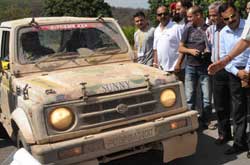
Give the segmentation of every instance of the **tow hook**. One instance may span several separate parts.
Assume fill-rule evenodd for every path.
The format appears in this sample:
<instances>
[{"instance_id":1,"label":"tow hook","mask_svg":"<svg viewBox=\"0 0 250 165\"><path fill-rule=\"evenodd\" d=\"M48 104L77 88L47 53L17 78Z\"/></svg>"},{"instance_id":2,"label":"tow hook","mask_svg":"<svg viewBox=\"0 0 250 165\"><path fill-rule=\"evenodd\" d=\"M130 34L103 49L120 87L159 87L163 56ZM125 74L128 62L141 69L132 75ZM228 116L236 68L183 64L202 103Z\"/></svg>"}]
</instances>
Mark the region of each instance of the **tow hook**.
<instances>
[{"instance_id":1,"label":"tow hook","mask_svg":"<svg viewBox=\"0 0 250 165\"><path fill-rule=\"evenodd\" d=\"M83 82L79 84L82 86L82 92L83 96L82 97L83 101L87 101L88 98L86 89L86 85L87 83L86 82Z\"/></svg>"},{"instance_id":2,"label":"tow hook","mask_svg":"<svg viewBox=\"0 0 250 165\"><path fill-rule=\"evenodd\" d=\"M27 83L23 89L23 96L24 100L28 100L29 99L28 90L30 87L28 85Z\"/></svg>"},{"instance_id":3,"label":"tow hook","mask_svg":"<svg viewBox=\"0 0 250 165\"><path fill-rule=\"evenodd\" d=\"M151 90L152 86L152 84L150 82L149 75L147 74L148 75L144 75L145 79L145 81L147 84L147 89L150 90Z\"/></svg>"}]
</instances>

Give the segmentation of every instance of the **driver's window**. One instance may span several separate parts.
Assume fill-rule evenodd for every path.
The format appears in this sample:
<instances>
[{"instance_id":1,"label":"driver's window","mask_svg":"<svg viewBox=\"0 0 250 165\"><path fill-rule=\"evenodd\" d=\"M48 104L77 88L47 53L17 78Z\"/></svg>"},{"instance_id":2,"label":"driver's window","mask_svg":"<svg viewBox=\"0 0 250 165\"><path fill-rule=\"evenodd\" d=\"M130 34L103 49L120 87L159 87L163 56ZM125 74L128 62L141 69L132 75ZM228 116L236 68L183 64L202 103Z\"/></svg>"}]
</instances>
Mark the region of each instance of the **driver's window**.
<instances>
[{"instance_id":1,"label":"driver's window","mask_svg":"<svg viewBox=\"0 0 250 165\"><path fill-rule=\"evenodd\" d=\"M9 31L3 31L2 34L2 38L1 53L1 60L8 61L9 61L9 38L10 34Z\"/></svg>"}]
</instances>

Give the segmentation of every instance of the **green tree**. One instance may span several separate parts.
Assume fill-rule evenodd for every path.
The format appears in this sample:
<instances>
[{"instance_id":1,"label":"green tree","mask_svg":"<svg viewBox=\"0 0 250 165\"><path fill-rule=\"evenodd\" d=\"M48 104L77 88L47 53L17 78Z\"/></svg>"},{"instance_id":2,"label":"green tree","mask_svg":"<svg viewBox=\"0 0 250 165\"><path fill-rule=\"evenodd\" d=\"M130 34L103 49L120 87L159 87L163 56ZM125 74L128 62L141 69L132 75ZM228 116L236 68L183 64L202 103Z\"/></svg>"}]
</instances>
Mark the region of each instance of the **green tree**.
<instances>
[{"instance_id":1,"label":"green tree","mask_svg":"<svg viewBox=\"0 0 250 165\"><path fill-rule=\"evenodd\" d=\"M26 17L30 17L31 16L31 12L30 8L21 8L15 5L11 6L10 5L8 9L1 12L0 16L0 20L1 22L4 21L17 19Z\"/></svg>"},{"instance_id":2,"label":"green tree","mask_svg":"<svg viewBox=\"0 0 250 165\"><path fill-rule=\"evenodd\" d=\"M24 1L16 0L1 0L0 3L0 22L10 20L17 19L21 18L28 17L32 16L32 5L31 0L22 0Z\"/></svg>"},{"instance_id":3,"label":"green tree","mask_svg":"<svg viewBox=\"0 0 250 165\"><path fill-rule=\"evenodd\" d=\"M82 16L89 17L95 17L101 14L104 16L112 16L111 8L108 4L103 1L105 0L45 0L44 3L44 9L45 15L50 16L75 16L84 17Z\"/></svg>"}]
</instances>

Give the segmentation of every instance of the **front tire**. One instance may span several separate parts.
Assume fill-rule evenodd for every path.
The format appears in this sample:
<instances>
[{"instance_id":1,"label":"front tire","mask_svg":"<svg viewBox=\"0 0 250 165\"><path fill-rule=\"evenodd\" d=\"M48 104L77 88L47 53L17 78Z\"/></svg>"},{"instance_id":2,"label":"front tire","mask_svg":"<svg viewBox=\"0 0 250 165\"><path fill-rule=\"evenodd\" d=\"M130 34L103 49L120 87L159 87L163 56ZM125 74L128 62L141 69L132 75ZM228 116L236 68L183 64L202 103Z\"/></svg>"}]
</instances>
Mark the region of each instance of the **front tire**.
<instances>
[{"instance_id":1,"label":"front tire","mask_svg":"<svg viewBox=\"0 0 250 165\"><path fill-rule=\"evenodd\" d=\"M2 124L1 122L0 124L0 138L8 139L7 138L9 137L5 129Z\"/></svg>"}]
</instances>

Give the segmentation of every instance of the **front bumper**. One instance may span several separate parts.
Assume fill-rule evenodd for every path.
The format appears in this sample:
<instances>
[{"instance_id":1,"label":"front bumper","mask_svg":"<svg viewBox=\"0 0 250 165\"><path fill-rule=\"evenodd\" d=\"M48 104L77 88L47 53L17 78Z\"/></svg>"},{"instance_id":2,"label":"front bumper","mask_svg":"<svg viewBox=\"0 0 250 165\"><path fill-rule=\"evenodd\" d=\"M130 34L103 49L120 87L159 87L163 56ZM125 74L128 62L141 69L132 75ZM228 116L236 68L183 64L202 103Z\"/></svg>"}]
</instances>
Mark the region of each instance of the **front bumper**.
<instances>
[{"instance_id":1,"label":"front bumper","mask_svg":"<svg viewBox=\"0 0 250 165\"><path fill-rule=\"evenodd\" d=\"M32 153L42 164L70 164L78 162L82 162L98 158L107 155L142 145L155 142L161 142L167 139L177 137L180 135L183 135L187 133L194 132L198 128L197 113L196 111L188 111L186 112L168 117L160 118L153 121L125 128L117 129L98 134L90 135L78 138L60 142L48 144L40 145L34 145L31 147Z\"/></svg>"}]
</instances>

